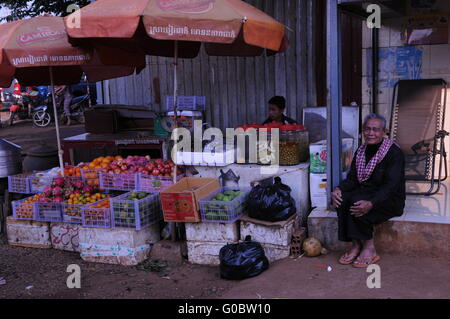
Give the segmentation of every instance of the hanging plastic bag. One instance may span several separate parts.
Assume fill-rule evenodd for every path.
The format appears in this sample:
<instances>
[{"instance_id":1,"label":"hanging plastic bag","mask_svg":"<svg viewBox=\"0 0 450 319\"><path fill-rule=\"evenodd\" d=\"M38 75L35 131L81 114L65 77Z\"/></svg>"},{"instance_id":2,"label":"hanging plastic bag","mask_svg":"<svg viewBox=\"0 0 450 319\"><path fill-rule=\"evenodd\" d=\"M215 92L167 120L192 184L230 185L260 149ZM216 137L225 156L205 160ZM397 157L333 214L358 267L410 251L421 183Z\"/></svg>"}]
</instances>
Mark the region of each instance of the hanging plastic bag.
<instances>
[{"instance_id":1,"label":"hanging plastic bag","mask_svg":"<svg viewBox=\"0 0 450 319\"><path fill-rule=\"evenodd\" d=\"M240 280L253 277L258 275L269 268L269 262L266 256L263 248L260 243L251 241L251 237L247 236L244 242L233 244L228 244L221 248L219 256L220 260L220 275L222 279L236 280Z\"/></svg>"},{"instance_id":2,"label":"hanging plastic bag","mask_svg":"<svg viewBox=\"0 0 450 319\"><path fill-rule=\"evenodd\" d=\"M296 208L294 199L290 195L291 191L290 187L281 183L281 179L277 176L273 185L262 187L264 186L258 185L252 189L248 196L247 203L247 209L249 217L270 222L275 222L287 220L291 216L296 213Z\"/></svg>"}]
</instances>

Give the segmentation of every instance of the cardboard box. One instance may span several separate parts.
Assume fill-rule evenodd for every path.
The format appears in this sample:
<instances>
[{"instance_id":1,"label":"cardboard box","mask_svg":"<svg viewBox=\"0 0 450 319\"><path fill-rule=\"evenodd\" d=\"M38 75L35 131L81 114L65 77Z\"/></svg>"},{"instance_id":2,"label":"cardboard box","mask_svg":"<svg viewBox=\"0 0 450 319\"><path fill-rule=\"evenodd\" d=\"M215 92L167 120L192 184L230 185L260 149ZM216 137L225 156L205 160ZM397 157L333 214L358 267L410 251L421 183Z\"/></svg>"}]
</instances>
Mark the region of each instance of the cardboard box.
<instances>
[{"instance_id":1,"label":"cardboard box","mask_svg":"<svg viewBox=\"0 0 450 319\"><path fill-rule=\"evenodd\" d=\"M201 222L199 211L200 207L199 200L217 190L220 188L219 180L215 178L191 178L182 178L179 182L169 187L160 193L161 202L164 215L164 220L167 222Z\"/></svg>"}]
</instances>

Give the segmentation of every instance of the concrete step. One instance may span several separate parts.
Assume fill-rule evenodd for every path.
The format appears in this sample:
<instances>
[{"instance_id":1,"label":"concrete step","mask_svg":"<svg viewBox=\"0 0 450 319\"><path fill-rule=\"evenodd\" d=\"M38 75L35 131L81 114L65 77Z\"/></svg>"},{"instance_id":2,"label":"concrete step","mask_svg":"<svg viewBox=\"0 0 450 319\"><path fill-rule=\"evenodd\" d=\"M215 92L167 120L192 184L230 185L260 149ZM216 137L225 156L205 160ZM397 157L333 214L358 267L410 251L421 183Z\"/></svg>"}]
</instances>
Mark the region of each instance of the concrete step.
<instances>
[{"instance_id":1,"label":"concrete step","mask_svg":"<svg viewBox=\"0 0 450 319\"><path fill-rule=\"evenodd\" d=\"M409 215L407 210L404 215L398 218L394 218L389 221L375 227L375 244L379 253L390 253L407 255L436 257L441 256L450 256L450 224L444 219L430 219L426 222L418 220L415 213ZM344 250L348 248L350 244L338 241L338 222L336 212L321 208L315 208L308 218L308 236L315 237L320 240L325 247L331 250Z\"/></svg>"}]
</instances>

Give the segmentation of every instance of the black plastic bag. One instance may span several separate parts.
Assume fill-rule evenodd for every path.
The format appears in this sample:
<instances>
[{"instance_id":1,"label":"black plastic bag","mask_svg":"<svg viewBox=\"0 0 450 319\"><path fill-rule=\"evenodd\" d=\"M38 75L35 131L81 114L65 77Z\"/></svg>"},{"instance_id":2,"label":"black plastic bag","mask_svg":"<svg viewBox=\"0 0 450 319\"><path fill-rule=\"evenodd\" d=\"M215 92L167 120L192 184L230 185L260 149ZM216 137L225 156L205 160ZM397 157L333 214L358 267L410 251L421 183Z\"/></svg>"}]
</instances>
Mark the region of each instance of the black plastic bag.
<instances>
[{"instance_id":1,"label":"black plastic bag","mask_svg":"<svg viewBox=\"0 0 450 319\"><path fill-rule=\"evenodd\" d=\"M266 186L259 186L253 187L247 198L247 209L249 217L261 220L272 222L284 221L296 213L296 208L294 199L290 195L291 191L290 187L281 183L281 179L276 176L274 185Z\"/></svg>"},{"instance_id":2,"label":"black plastic bag","mask_svg":"<svg viewBox=\"0 0 450 319\"><path fill-rule=\"evenodd\" d=\"M228 244L221 248L219 256L220 260L220 275L222 279L236 280L240 280L253 277L258 275L269 268L269 262L266 256L263 248L260 243L251 241L251 237L247 236L244 242L233 244Z\"/></svg>"}]
</instances>

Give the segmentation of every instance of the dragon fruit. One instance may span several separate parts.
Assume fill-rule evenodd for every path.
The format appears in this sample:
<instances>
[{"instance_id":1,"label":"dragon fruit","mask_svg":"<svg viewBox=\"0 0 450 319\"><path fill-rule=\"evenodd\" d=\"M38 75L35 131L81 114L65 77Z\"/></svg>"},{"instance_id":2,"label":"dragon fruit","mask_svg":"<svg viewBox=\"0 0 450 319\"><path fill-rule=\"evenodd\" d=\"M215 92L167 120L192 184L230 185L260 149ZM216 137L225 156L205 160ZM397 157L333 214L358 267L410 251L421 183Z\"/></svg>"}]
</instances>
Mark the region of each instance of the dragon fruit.
<instances>
[{"instance_id":1,"label":"dragon fruit","mask_svg":"<svg viewBox=\"0 0 450 319\"><path fill-rule=\"evenodd\" d=\"M62 187L64 186L65 182L64 178L62 177L57 177L59 178L55 178L53 182L53 186Z\"/></svg>"},{"instance_id":2,"label":"dragon fruit","mask_svg":"<svg viewBox=\"0 0 450 319\"><path fill-rule=\"evenodd\" d=\"M74 187L78 189L82 189L84 187L84 183L80 180L76 180L74 184Z\"/></svg>"},{"instance_id":3,"label":"dragon fruit","mask_svg":"<svg viewBox=\"0 0 450 319\"><path fill-rule=\"evenodd\" d=\"M57 203L61 203L65 201L64 200L62 197L58 196L54 198L53 201L53 202Z\"/></svg>"},{"instance_id":4,"label":"dragon fruit","mask_svg":"<svg viewBox=\"0 0 450 319\"><path fill-rule=\"evenodd\" d=\"M40 203L45 203L50 202L50 199L49 198L45 196L41 196L38 201Z\"/></svg>"},{"instance_id":5,"label":"dragon fruit","mask_svg":"<svg viewBox=\"0 0 450 319\"><path fill-rule=\"evenodd\" d=\"M52 196L53 188L50 186L48 186L44 189L43 194L44 196L48 197Z\"/></svg>"},{"instance_id":6,"label":"dragon fruit","mask_svg":"<svg viewBox=\"0 0 450 319\"><path fill-rule=\"evenodd\" d=\"M82 190L82 193L87 193L92 194L94 192L94 188L93 187L89 185L85 185Z\"/></svg>"},{"instance_id":7,"label":"dragon fruit","mask_svg":"<svg viewBox=\"0 0 450 319\"><path fill-rule=\"evenodd\" d=\"M53 188L52 195L55 196L61 196L63 193L63 189L60 187L57 186Z\"/></svg>"}]
</instances>

